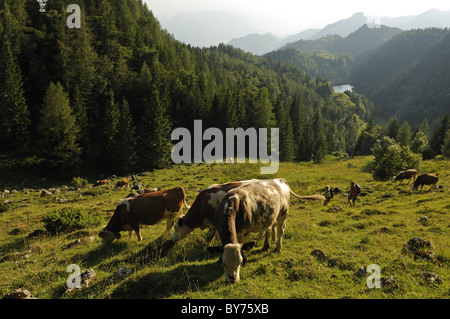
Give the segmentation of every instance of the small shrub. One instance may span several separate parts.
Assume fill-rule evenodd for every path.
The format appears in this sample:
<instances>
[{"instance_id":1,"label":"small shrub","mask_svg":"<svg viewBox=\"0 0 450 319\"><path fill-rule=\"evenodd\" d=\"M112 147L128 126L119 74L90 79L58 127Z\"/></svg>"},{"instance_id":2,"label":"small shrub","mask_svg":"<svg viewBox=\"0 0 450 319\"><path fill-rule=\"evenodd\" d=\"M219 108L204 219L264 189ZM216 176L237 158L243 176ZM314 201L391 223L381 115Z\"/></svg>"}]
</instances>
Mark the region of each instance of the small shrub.
<instances>
[{"instance_id":1,"label":"small shrub","mask_svg":"<svg viewBox=\"0 0 450 319\"><path fill-rule=\"evenodd\" d=\"M80 188L88 186L89 183L87 179L80 177L74 177L71 182L71 186L75 187Z\"/></svg>"},{"instance_id":2,"label":"small shrub","mask_svg":"<svg viewBox=\"0 0 450 319\"><path fill-rule=\"evenodd\" d=\"M98 212L96 212L90 209L72 208L64 208L62 209L56 210L48 213L44 215L42 220L45 228L49 233L54 234L65 232L69 232L75 230L93 226L99 226L103 221L103 219Z\"/></svg>"},{"instance_id":3,"label":"small shrub","mask_svg":"<svg viewBox=\"0 0 450 319\"><path fill-rule=\"evenodd\" d=\"M418 169L422 160L421 155L413 153L408 146L400 146L395 140L385 137L377 142L373 149L373 152L375 156L374 162L367 167L372 169L373 178L380 180L387 180L391 178L401 171L407 169L411 169L413 168Z\"/></svg>"},{"instance_id":4,"label":"small shrub","mask_svg":"<svg viewBox=\"0 0 450 319\"><path fill-rule=\"evenodd\" d=\"M83 197L84 196L99 196L104 194L108 192L106 189L102 188L92 188L82 192Z\"/></svg>"}]
</instances>

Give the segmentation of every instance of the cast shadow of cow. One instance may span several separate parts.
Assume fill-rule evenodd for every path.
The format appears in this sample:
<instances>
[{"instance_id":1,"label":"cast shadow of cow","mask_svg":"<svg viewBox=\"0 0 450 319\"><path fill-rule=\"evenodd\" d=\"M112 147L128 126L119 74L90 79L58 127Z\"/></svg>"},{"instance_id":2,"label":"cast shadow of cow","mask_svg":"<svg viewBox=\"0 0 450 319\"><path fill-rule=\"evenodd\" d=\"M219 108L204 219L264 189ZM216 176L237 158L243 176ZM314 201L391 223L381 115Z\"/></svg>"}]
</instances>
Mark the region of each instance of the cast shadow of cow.
<instances>
[{"instance_id":1,"label":"cast shadow of cow","mask_svg":"<svg viewBox=\"0 0 450 319\"><path fill-rule=\"evenodd\" d=\"M200 265L199 264L179 265L172 269L166 271L152 270L146 275L136 280L123 280L109 297L114 298L130 298L134 299L149 298L167 298L176 295L188 296L189 292L194 292L200 290L223 275L222 271L219 271L216 263L212 261L208 263Z\"/></svg>"}]
</instances>

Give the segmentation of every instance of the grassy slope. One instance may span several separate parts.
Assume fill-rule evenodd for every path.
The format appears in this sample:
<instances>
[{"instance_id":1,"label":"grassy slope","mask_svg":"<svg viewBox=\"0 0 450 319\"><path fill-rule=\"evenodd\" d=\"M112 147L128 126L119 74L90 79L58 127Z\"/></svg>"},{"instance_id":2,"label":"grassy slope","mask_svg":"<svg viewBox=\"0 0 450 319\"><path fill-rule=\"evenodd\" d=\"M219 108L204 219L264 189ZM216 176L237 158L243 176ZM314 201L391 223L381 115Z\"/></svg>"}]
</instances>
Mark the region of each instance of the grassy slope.
<instances>
[{"instance_id":1,"label":"grassy slope","mask_svg":"<svg viewBox=\"0 0 450 319\"><path fill-rule=\"evenodd\" d=\"M152 226L143 226L143 243L129 238L126 233L108 249L100 249L101 242L97 235L101 227L55 236L42 236L29 239L28 235L37 229L43 229L41 217L45 212L66 206L94 207L104 214L106 223L119 200L128 194L129 190L106 189L95 196L88 195L85 189L74 192L65 191L54 196L70 199L66 204L57 203L51 198L39 198L40 192L15 192L0 200L13 200L9 211L0 214L0 297L15 288L29 289L37 298L296 298L449 298L450 264L450 199L447 192L450 187L450 161L427 161L422 164L421 171L440 174L443 189L413 193L407 186L395 187L389 182L377 182L361 169L372 158L363 157L349 160L330 158L322 165L300 163L283 163L275 177L285 177L296 194L307 195L319 193L326 184L346 190L352 179L361 185L366 196L361 196L356 208L348 208L345 195L337 195L326 209L320 203L302 203L293 199L283 242L283 251L279 254L261 251L263 240L254 234L257 244L241 272L241 283L232 286L224 283L222 266L218 265L216 256L210 256L205 248L205 231L197 230L170 250L164 243L170 235L161 236L165 228L165 222ZM257 165L192 165L180 166L147 174L140 179L147 187L168 187L181 186L186 188L188 203L192 203L198 190L210 184L253 178L270 178L260 175ZM83 271L93 267L98 277L89 288L77 293L65 294L66 267L74 263L80 265ZM365 280L353 275L362 265L379 264L382 278L394 277L394 287L390 289L368 289ZM416 260L402 253L402 247L410 239L416 236L431 241L438 261ZM422 271L435 272L443 281L440 285L426 282L417 275ZM115 278L113 273L121 267L131 268L134 272L124 279ZM329 259L328 263L320 261L310 253L317 249L323 251ZM337 213L327 212L330 206L341 206L344 211ZM77 239L82 238L82 244L71 248L64 247ZM423 226L418 221L421 216L429 217L429 225ZM23 203L31 203L30 207L16 208ZM364 209L372 209L372 214L363 214ZM88 239L95 235L93 242Z\"/></svg>"}]
</instances>

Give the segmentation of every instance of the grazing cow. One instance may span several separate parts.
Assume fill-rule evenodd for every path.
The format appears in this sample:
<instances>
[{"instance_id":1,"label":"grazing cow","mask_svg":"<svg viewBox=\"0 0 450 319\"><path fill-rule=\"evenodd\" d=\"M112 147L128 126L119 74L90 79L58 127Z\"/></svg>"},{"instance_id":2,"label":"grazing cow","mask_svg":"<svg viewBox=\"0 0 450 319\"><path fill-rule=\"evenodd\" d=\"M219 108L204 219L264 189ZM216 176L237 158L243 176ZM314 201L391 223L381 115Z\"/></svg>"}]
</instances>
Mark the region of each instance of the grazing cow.
<instances>
[{"instance_id":1,"label":"grazing cow","mask_svg":"<svg viewBox=\"0 0 450 319\"><path fill-rule=\"evenodd\" d=\"M159 188L145 188L143 189L144 193L150 193L162 190Z\"/></svg>"},{"instance_id":2,"label":"grazing cow","mask_svg":"<svg viewBox=\"0 0 450 319\"><path fill-rule=\"evenodd\" d=\"M407 185L411 182L411 178L413 181L414 179L418 173L419 172L415 169L409 169L401 172L396 175L396 176L392 178L392 182L395 184L396 181L400 181L399 185L403 183L404 180L408 180L408 184Z\"/></svg>"},{"instance_id":3,"label":"grazing cow","mask_svg":"<svg viewBox=\"0 0 450 319\"><path fill-rule=\"evenodd\" d=\"M93 186L95 187L107 185L108 181L109 180L97 180L94 184Z\"/></svg>"},{"instance_id":4,"label":"grazing cow","mask_svg":"<svg viewBox=\"0 0 450 319\"><path fill-rule=\"evenodd\" d=\"M439 179L439 177L433 174L421 174L423 175L419 175L411 187L412 190L418 190L418 187L421 186L421 190L422 190L424 185L432 185L431 188L433 188L437 187L437 183Z\"/></svg>"},{"instance_id":5,"label":"grazing cow","mask_svg":"<svg viewBox=\"0 0 450 319\"><path fill-rule=\"evenodd\" d=\"M214 184L203 190L198 194L194 202L186 215L181 215L176 222L174 226L174 231L172 235L172 241L176 242L183 239L191 232L197 228L205 229L209 227L209 231L206 237L209 243L215 235L216 230L213 224L214 213L217 206L228 191L235 188L258 180L250 180L248 181L241 181L223 184Z\"/></svg>"},{"instance_id":6,"label":"grazing cow","mask_svg":"<svg viewBox=\"0 0 450 319\"><path fill-rule=\"evenodd\" d=\"M115 186L115 188L120 187L124 187L125 185L128 189L129 187L129 185L131 181L130 179L123 179L119 181L118 181Z\"/></svg>"},{"instance_id":7,"label":"grazing cow","mask_svg":"<svg viewBox=\"0 0 450 319\"><path fill-rule=\"evenodd\" d=\"M174 220L176 216L182 208L183 203L185 207L189 208L186 203L186 197L184 189L180 187L170 189L164 189L160 191L145 194L132 198L126 199L119 204L109 222L98 235L102 238L102 246L106 246L112 243L116 239L121 238L120 231L134 231L137 235L139 242L143 239L140 234L139 225L154 225L164 219L167 220L166 232L168 232L173 225Z\"/></svg>"},{"instance_id":8,"label":"grazing cow","mask_svg":"<svg viewBox=\"0 0 450 319\"><path fill-rule=\"evenodd\" d=\"M222 244L222 246L207 248L210 253L217 253L221 254L221 261L224 267L225 281L231 283L238 282L240 278L240 268L245 262L245 254L249 252L255 244L255 241L245 242L250 232L257 232L266 231L266 235L263 250L269 249L270 232L276 224L277 230L277 236L276 251L280 252L282 248L282 238L284 231L285 223L289 208L290 195L299 196L293 193L284 178L270 180L262 180L258 182L250 183L231 190L226 194L216 209L214 216L214 223L219 233ZM238 235L243 237L242 244L238 241Z\"/></svg>"}]
</instances>

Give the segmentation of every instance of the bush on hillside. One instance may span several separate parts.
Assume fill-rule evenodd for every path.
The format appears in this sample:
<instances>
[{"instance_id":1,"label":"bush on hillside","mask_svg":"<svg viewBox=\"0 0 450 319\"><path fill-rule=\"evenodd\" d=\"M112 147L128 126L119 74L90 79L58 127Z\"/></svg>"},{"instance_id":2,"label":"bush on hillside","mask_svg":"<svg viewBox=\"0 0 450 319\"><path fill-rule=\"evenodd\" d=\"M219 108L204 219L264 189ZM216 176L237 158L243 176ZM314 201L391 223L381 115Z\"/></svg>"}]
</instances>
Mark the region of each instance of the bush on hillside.
<instances>
[{"instance_id":1,"label":"bush on hillside","mask_svg":"<svg viewBox=\"0 0 450 319\"><path fill-rule=\"evenodd\" d=\"M103 219L98 212L91 210L93 209L71 208L63 208L58 210L52 211L44 215L42 221L44 222L44 226L47 231L52 234L56 234L65 232L69 232L80 229L91 227L99 226L103 221Z\"/></svg>"},{"instance_id":2,"label":"bush on hillside","mask_svg":"<svg viewBox=\"0 0 450 319\"><path fill-rule=\"evenodd\" d=\"M386 180L391 178L403 170L410 169L418 169L422 160L422 156L411 151L411 149L407 146L401 146L394 140L388 137L384 137L376 143L372 151L375 156L375 160L370 165L373 177L379 180Z\"/></svg>"}]
</instances>

